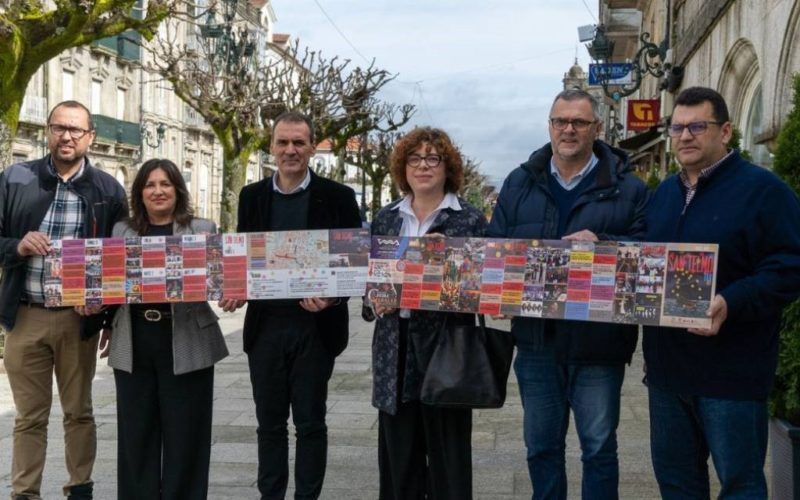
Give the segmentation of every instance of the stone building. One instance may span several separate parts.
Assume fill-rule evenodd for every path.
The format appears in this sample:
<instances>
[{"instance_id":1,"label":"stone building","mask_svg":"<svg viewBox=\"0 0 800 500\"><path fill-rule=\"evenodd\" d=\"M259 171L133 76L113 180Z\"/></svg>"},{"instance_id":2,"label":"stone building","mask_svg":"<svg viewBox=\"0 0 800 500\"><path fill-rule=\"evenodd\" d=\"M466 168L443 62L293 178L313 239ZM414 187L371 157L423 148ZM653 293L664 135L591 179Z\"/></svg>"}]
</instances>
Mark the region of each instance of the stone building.
<instances>
[{"instance_id":1,"label":"stone building","mask_svg":"<svg viewBox=\"0 0 800 500\"><path fill-rule=\"evenodd\" d=\"M733 123L742 133L742 148L750 152L756 162L769 168L778 133L792 104L791 79L800 69L800 0L601 0L599 4L600 20L609 38L616 42L613 61L624 61L633 58L641 46L640 35L646 31L654 43L669 42L665 60L674 67L668 79L645 76L638 91L627 98L655 98L661 100L662 123L666 123L676 95L684 88L699 85L716 89L725 97L730 109ZM656 165L663 170L669 162L668 138L658 129L636 134L629 134L618 144L630 152L646 169ZM624 97L617 107L623 113L627 106ZM637 26L631 24L630 19L639 19Z\"/></svg>"}]
</instances>

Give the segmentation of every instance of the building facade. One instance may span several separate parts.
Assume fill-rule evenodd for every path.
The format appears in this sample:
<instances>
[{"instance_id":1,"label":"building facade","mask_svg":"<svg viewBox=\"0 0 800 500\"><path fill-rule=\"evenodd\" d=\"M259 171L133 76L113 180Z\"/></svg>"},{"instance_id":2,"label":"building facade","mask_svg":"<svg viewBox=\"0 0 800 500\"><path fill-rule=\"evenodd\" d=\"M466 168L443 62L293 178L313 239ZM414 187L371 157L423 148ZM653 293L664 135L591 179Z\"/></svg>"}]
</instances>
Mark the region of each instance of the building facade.
<instances>
[{"instance_id":1,"label":"building facade","mask_svg":"<svg viewBox=\"0 0 800 500\"><path fill-rule=\"evenodd\" d=\"M624 116L627 99L660 99L662 112L662 125L667 123L675 97L682 89L698 85L714 88L724 96L730 108L732 122L742 135L741 147L750 153L756 163L769 167L779 131L792 105L792 78L800 69L800 0L601 0L599 4L600 22L616 45L613 58L615 62L633 59L642 44L639 38L644 31L651 35L650 40L657 44L666 41L668 50L662 62L669 63L672 68L663 78L645 75L637 92L616 104L617 112ZM662 127L645 132L627 134L619 143L643 169L658 168L662 171L670 162L668 140Z\"/></svg>"}]
</instances>

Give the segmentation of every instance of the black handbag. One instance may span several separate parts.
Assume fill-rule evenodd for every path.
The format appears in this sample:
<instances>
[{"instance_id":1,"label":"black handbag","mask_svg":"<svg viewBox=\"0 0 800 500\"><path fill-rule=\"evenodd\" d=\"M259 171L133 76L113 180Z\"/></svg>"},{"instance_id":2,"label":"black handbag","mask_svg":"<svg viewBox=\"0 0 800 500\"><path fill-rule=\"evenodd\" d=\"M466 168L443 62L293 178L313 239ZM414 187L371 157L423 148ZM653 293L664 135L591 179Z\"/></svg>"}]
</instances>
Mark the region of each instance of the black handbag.
<instances>
[{"instance_id":1,"label":"black handbag","mask_svg":"<svg viewBox=\"0 0 800 500\"><path fill-rule=\"evenodd\" d=\"M486 327L484 315L478 315L480 325L450 325L451 321L446 321L439 336L438 342L431 357L421 386L420 399L422 403L438 407L453 408L499 408L503 406L506 395L506 386L512 360L514 341L512 335L505 331Z\"/></svg>"}]
</instances>

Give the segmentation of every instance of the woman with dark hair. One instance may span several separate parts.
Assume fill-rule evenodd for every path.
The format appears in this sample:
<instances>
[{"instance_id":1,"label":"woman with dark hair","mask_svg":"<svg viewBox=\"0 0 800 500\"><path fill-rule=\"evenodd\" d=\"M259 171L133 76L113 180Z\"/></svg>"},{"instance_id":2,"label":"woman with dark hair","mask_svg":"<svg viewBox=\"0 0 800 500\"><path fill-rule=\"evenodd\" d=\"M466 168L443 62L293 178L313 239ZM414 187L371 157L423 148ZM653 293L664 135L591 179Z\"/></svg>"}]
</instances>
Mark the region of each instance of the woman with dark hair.
<instances>
[{"instance_id":1,"label":"woman with dark hair","mask_svg":"<svg viewBox=\"0 0 800 500\"><path fill-rule=\"evenodd\" d=\"M229 354L216 317L208 302L166 303L120 305L113 318L109 363L114 369L117 399L118 437L118 499L203 499L207 497L211 439L214 364ZM193 217L188 190L177 166L169 160L153 159L144 163L138 172L131 189L131 219L115 224L113 237L174 235L216 233L215 224L208 220Z\"/></svg>"},{"instance_id":2,"label":"woman with dark hair","mask_svg":"<svg viewBox=\"0 0 800 500\"><path fill-rule=\"evenodd\" d=\"M424 405L420 401L420 387L439 335L445 323L474 324L474 315L427 311L395 310L372 304L377 316L373 344L373 405L379 409L379 452L380 500L443 499L467 500L472 498L471 432L472 416L470 409L451 409ZM446 236L450 237L483 236L487 224L485 215L456 195L463 182L463 164L461 155L445 132L436 128L424 127L415 129L398 141L391 156L391 170L395 183L406 196L382 209L372 223L372 234L382 236Z\"/></svg>"}]
</instances>

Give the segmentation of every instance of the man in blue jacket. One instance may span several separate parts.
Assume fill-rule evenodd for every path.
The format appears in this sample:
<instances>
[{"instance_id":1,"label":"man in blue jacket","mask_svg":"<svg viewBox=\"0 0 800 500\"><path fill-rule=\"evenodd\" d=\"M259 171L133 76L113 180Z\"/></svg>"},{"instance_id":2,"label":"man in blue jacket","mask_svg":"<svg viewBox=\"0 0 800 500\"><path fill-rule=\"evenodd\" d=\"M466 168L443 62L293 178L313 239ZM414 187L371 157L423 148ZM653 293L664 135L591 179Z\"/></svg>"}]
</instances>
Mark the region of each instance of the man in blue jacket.
<instances>
[{"instance_id":1,"label":"man in blue jacket","mask_svg":"<svg viewBox=\"0 0 800 500\"><path fill-rule=\"evenodd\" d=\"M515 365L524 411L524 432L529 470L534 492L533 498L564 499L567 495L565 463L565 439L571 407L582 448L584 498L616 498L619 480L616 433L619 417L621 388L625 364L629 363L637 341L637 326L629 325L547 320L518 317L511 322L518 349ZM550 143L532 154L529 160L513 171L504 182L488 231L489 236L509 238L590 240L638 240L644 235L644 215L647 193L644 183L631 174L626 154L597 140L601 127L598 102L588 93L575 89L562 91L555 99L550 112Z\"/></svg>"},{"instance_id":2,"label":"man in blue jacket","mask_svg":"<svg viewBox=\"0 0 800 500\"><path fill-rule=\"evenodd\" d=\"M644 348L650 404L652 461L662 496L667 499L709 498L708 455L712 456L721 487L720 498L768 498L763 468L767 446L767 400L777 363L778 333L782 308L800 293L800 203L790 188L770 172L747 161L737 151L728 149L732 128L724 98L712 89L696 87L683 90L676 100L669 131L675 155L683 168L680 173L665 180L657 189L647 210L647 241L719 243L717 293L707 313L712 321L710 329L678 329L645 327Z\"/></svg>"}]
</instances>

